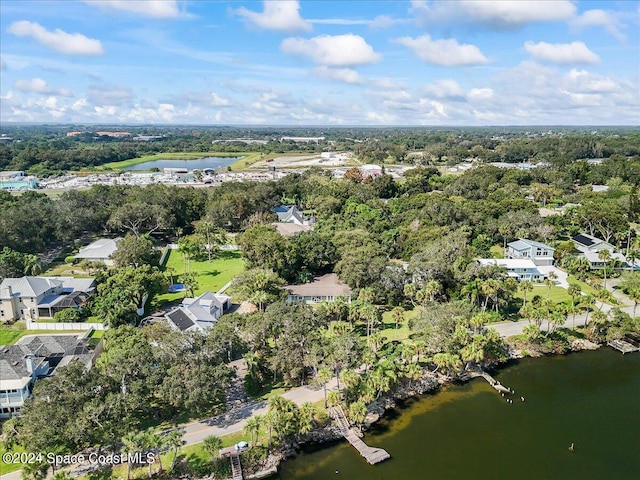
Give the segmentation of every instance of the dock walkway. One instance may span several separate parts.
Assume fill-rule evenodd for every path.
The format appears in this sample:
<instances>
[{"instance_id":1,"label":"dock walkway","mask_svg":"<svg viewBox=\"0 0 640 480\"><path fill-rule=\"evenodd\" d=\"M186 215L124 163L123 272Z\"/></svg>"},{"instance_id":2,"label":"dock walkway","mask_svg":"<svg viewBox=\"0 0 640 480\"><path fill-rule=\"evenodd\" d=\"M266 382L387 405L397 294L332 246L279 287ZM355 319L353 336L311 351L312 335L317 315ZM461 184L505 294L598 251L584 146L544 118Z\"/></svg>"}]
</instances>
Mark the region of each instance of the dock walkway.
<instances>
[{"instance_id":1,"label":"dock walkway","mask_svg":"<svg viewBox=\"0 0 640 480\"><path fill-rule=\"evenodd\" d=\"M484 371L480 369L476 370L470 370L468 373L471 378L477 377L481 377L485 379L492 387L500 393L511 394L516 393L511 389L503 385L498 381L494 379L491 375Z\"/></svg>"},{"instance_id":2,"label":"dock walkway","mask_svg":"<svg viewBox=\"0 0 640 480\"><path fill-rule=\"evenodd\" d=\"M365 458L369 464L373 465L390 458L390 454L385 450L381 448L371 447L366 444L355 430L351 428L347 420L342 407L338 405L330 408L329 414L335 421L345 439L359 452L361 456Z\"/></svg>"},{"instance_id":3,"label":"dock walkway","mask_svg":"<svg viewBox=\"0 0 640 480\"><path fill-rule=\"evenodd\" d=\"M636 346L629 342L625 340L618 339L607 343L608 345L624 354L629 353L640 351L640 347Z\"/></svg>"},{"instance_id":4,"label":"dock walkway","mask_svg":"<svg viewBox=\"0 0 640 480\"><path fill-rule=\"evenodd\" d=\"M232 480L242 480L244 479L241 466L240 459L238 454L234 453L234 454L229 455L230 460L232 469Z\"/></svg>"}]
</instances>

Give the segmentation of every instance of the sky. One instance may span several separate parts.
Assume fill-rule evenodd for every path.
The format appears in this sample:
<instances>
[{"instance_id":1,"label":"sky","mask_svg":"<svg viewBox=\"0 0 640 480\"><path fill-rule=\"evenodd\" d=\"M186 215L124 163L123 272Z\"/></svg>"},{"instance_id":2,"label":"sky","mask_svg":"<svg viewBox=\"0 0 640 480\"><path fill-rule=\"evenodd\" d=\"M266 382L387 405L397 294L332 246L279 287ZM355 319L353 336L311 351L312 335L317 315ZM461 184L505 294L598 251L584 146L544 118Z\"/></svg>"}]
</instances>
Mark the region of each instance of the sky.
<instances>
[{"instance_id":1,"label":"sky","mask_svg":"<svg viewBox=\"0 0 640 480\"><path fill-rule=\"evenodd\" d=\"M446 126L519 125L640 125L640 1L527 0L369 1L333 0L269 1L76 0L72 1L2 0L0 6L0 122L232 125L389 125Z\"/></svg>"}]
</instances>

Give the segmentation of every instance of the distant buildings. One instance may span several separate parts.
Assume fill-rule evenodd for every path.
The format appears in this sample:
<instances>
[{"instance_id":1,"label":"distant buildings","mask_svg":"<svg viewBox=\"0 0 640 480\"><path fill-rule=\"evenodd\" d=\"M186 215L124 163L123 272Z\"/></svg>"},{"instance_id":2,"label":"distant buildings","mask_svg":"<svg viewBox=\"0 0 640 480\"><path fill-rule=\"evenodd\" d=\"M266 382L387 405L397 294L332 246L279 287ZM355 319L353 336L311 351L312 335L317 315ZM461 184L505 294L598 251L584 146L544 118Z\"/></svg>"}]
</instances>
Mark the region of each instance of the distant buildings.
<instances>
[{"instance_id":1,"label":"distant buildings","mask_svg":"<svg viewBox=\"0 0 640 480\"><path fill-rule=\"evenodd\" d=\"M281 143L289 141L296 143L318 143L325 140L325 136L315 137L306 137L288 136L284 136L279 139Z\"/></svg>"},{"instance_id":2,"label":"distant buildings","mask_svg":"<svg viewBox=\"0 0 640 480\"><path fill-rule=\"evenodd\" d=\"M0 190L19 190L36 189L39 185L39 179L34 176L26 176L23 171L4 171L0 173Z\"/></svg>"},{"instance_id":3,"label":"distant buildings","mask_svg":"<svg viewBox=\"0 0 640 480\"><path fill-rule=\"evenodd\" d=\"M123 239L119 237L114 239L99 239L80 249L79 253L75 255L75 259L80 261L85 260L89 262L99 262L109 266L113 265L114 263L110 256L117 250L118 243Z\"/></svg>"}]
</instances>

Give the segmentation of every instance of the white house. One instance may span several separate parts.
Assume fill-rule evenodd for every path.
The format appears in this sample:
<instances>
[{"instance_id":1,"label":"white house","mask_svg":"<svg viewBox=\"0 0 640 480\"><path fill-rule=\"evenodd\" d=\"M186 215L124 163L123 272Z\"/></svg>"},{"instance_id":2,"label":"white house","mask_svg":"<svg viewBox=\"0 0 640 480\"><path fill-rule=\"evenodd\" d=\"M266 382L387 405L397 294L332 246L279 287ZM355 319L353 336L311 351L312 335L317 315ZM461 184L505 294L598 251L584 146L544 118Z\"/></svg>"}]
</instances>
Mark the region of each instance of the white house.
<instances>
[{"instance_id":1,"label":"white house","mask_svg":"<svg viewBox=\"0 0 640 480\"><path fill-rule=\"evenodd\" d=\"M117 250L117 244L123 239L119 237L114 239L99 239L80 249L79 253L74 257L78 260L85 260L91 262L99 262L110 266L114 264L113 260L111 258L112 254Z\"/></svg>"},{"instance_id":2,"label":"white house","mask_svg":"<svg viewBox=\"0 0 640 480\"><path fill-rule=\"evenodd\" d=\"M93 353L88 348L86 339L79 339L75 336L69 335L41 335L21 338L15 345L0 346L0 418L7 418L19 414L24 402L31 394L33 385L37 379L50 375L60 366L66 365L73 360L78 360L88 367L92 365Z\"/></svg>"},{"instance_id":3,"label":"white house","mask_svg":"<svg viewBox=\"0 0 640 480\"><path fill-rule=\"evenodd\" d=\"M510 258L506 259L477 259L478 263L482 266L498 266L506 269L509 276L518 280L519 281L527 280L535 282L542 282L547 277L547 273L539 270L538 267L533 260L524 258Z\"/></svg>"},{"instance_id":4,"label":"white house","mask_svg":"<svg viewBox=\"0 0 640 480\"><path fill-rule=\"evenodd\" d=\"M609 262L610 266L614 259L618 264L618 268L627 269L636 268L640 268L630 265L624 255L615 251L615 247L611 244L591 235L585 233L581 233L572 238L575 248L579 251L581 256L583 256L589 261L591 269L601 269L605 267L605 262L599 258L599 252L603 250L609 250L611 259Z\"/></svg>"},{"instance_id":5,"label":"white house","mask_svg":"<svg viewBox=\"0 0 640 480\"><path fill-rule=\"evenodd\" d=\"M0 285L0 323L20 319L27 319L36 320L41 317L52 317L56 312L66 308L79 308L95 290L95 280L91 278L53 277L40 277L26 276L19 278L5 278Z\"/></svg>"},{"instance_id":6,"label":"white house","mask_svg":"<svg viewBox=\"0 0 640 480\"><path fill-rule=\"evenodd\" d=\"M166 314L165 317L172 328L183 332L198 331L202 332L212 327L231 305L231 297L221 294L215 294L208 291L195 298L187 298L183 299L182 304Z\"/></svg>"},{"instance_id":7,"label":"white house","mask_svg":"<svg viewBox=\"0 0 640 480\"><path fill-rule=\"evenodd\" d=\"M276 214L278 218L278 223L292 223L298 225L311 225L313 222L313 218L306 217L302 211L297 208L297 206L281 205L275 208L271 211Z\"/></svg>"},{"instance_id":8,"label":"white house","mask_svg":"<svg viewBox=\"0 0 640 480\"><path fill-rule=\"evenodd\" d=\"M508 243L505 253L508 258L515 259L529 259L533 261L536 266L546 266L553 265L554 257L553 257L555 249L545 244L527 239L520 238L516 241Z\"/></svg>"},{"instance_id":9,"label":"white house","mask_svg":"<svg viewBox=\"0 0 640 480\"><path fill-rule=\"evenodd\" d=\"M349 303L351 299L352 291L350 287L342 282L335 273L332 273L317 277L310 283L294 285L288 285L283 288L289 291L287 302L319 303L323 301L334 301L338 297L344 297Z\"/></svg>"}]
</instances>

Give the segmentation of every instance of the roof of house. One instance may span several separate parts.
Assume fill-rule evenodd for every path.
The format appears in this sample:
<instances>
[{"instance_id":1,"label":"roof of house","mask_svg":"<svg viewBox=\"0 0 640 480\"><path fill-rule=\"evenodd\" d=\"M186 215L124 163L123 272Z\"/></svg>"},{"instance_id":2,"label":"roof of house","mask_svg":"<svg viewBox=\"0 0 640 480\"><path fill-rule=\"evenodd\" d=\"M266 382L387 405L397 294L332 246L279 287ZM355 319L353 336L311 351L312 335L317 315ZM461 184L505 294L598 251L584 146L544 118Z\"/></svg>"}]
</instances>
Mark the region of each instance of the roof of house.
<instances>
[{"instance_id":1,"label":"roof of house","mask_svg":"<svg viewBox=\"0 0 640 480\"><path fill-rule=\"evenodd\" d=\"M0 285L0 295L5 287L11 287L13 297L37 297L46 292L52 288L59 288L68 293L76 291L91 291L94 287L95 280L91 278L55 277L42 277L27 276L19 278L5 278Z\"/></svg>"},{"instance_id":2,"label":"roof of house","mask_svg":"<svg viewBox=\"0 0 640 480\"><path fill-rule=\"evenodd\" d=\"M335 273L331 273L319 277L315 277L313 281L309 283L296 285L287 285L284 288L290 291L292 295L303 296L350 296L352 292L351 288L340 280Z\"/></svg>"},{"instance_id":3,"label":"roof of house","mask_svg":"<svg viewBox=\"0 0 640 480\"><path fill-rule=\"evenodd\" d=\"M584 233L580 233L571 238L579 246L585 247L587 249L591 249L597 246L603 246L610 250L614 251L614 246L605 241L591 235Z\"/></svg>"},{"instance_id":4,"label":"roof of house","mask_svg":"<svg viewBox=\"0 0 640 480\"><path fill-rule=\"evenodd\" d=\"M167 314L168 319L181 331L186 331L193 328L203 329L211 327L218 319L222 314L224 310L224 304L230 300L229 296L207 291L195 298L184 298L182 304Z\"/></svg>"},{"instance_id":5,"label":"roof of house","mask_svg":"<svg viewBox=\"0 0 640 480\"><path fill-rule=\"evenodd\" d=\"M302 224L304 221L304 214L295 206L290 206L282 205L277 207L272 210L277 215L280 222L288 223L293 222Z\"/></svg>"},{"instance_id":6,"label":"roof of house","mask_svg":"<svg viewBox=\"0 0 640 480\"><path fill-rule=\"evenodd\" d=\"M43 363L48 362L51 370L67 364L72 360L77 359L81 361L86 365L90 363L92 355L88 349L86 339L80 339L74 335L39 335L23 337L14 345L0 346L0 389L4 390L9 389L23 388L32 379L25 360L27 356L32 356L34 367L36 371Z\"/></svg>"},{"instance_id":7,"label":"roof of house","mask_svg":"<svg viewBox=\"0 0 640 480\"><path fill-rule=\"evenodd\" d=\"M521 258L513 259L506 258L504 259L477 259L481 266L486 266L497 265L497 266L509 269L523 269L536 270L537 272L537 267L533 260L529 259L519 259Z\"/></svg>"},{"instance_id":8,"label":"roof of house","mask_svg":"<svg viewBox=\"0 0 640 480\"><path fill-rule=\"evenodd\" d=\"M281 235L286 236L292 236L298 234L302 232L306 232L312 230L312 225L301 225L294 223L290 223L276 222L272 224Z\"/></svg>"},{"instance_id":9,"label":"roof of house","mask_svg":"<svg viewBox=\"0 0 640 480\"><path fill-rule=\"evenodd\" d=\"M548 250L553 250L555 249L543 243L527 239L519 238L519 240L508 243L508 246L514 250L521 251L528 250L532 247L540 248Z\"/></svg>"},{"instance_id":10,"label":"roof of house","mask_svg":"<svg viewBox=\"0 0 640 480\"><path fill-rule=\"evenodd\" d=\"M99 239L80 249L79 253L74 257L77 259L104 259L108 258L116 251L118 242L123 239L119 237L114 239L102 238L104 239Z\"/></svg>"}]
</instances>

